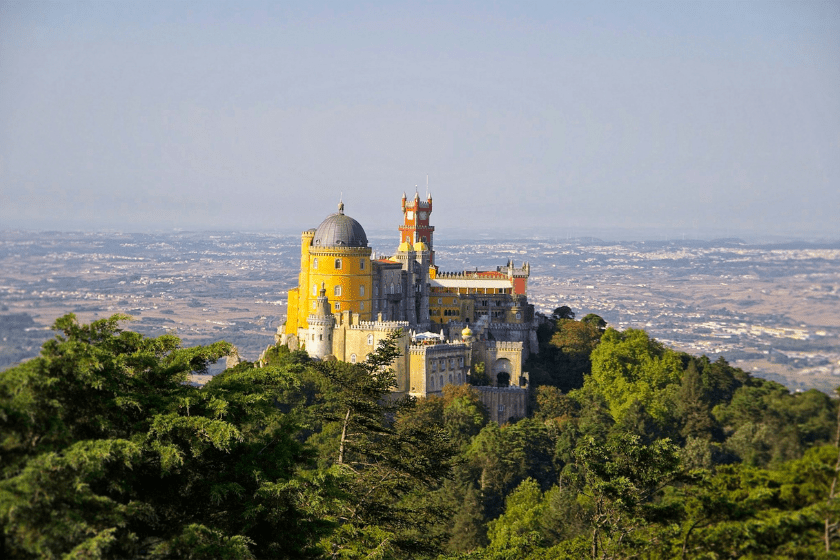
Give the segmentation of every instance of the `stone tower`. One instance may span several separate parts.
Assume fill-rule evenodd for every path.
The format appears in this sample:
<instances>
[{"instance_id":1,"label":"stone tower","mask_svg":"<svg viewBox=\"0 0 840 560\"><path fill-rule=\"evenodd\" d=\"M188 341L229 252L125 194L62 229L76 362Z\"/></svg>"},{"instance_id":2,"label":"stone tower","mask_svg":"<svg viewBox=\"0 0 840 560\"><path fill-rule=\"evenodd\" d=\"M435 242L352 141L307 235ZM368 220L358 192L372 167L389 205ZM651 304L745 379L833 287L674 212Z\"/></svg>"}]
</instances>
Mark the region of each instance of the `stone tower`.
<instances>
[{"instance_id":1,"label":"stone tower","mask_svg":"<svg viewBox=\"0 0 840 560\"><path fill-rule=\"evenodd\" d=\"M334 318L331 310L331 306L326 294L326 286L322 284L316 303L314 311L307 317L308 327L307 333L305 336L305 346L308 353L312 358L322 359L328 355L332 355L332 343L334 331Z\"/></svg>"},{"instance_id":2,"label":"stone tower","mask_svg":"<svg viewBox=\"0 0 840 560\"><path fill-rule=\"evenodd\" d=\"M408 201L405 193L403 193L402 202L402 210L404 217L404 223L399 227L400 233L400 243L407 242L412 244L420 242L424 243L428 247L429 257L429 264L434 266L433 233L435 228L430 225L430 215L432 211L432 199L431 194L427 195L427 200L421 201L417 191L413 200Z\"/></svg>"}]
</instances>

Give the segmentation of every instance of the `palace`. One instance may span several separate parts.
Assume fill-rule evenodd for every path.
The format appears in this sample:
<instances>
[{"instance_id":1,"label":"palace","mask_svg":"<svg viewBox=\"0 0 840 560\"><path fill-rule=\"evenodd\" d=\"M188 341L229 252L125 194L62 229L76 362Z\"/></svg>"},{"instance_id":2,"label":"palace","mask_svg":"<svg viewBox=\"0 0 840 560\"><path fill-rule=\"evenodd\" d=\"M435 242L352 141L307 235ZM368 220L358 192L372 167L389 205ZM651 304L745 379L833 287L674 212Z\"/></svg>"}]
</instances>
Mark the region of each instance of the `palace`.
<instances>
[{"instance_id":1,"label":"palace","mask_svg":"<svg viewBox=\"0 0 840 560\"><path fill-rule=\"evenodd\" d=\"M435 263L433 239L434 227L430 225L432 197L422 200L416 192L412 201L402 196L403 221L397 250L392 256L377 256L368 245L367 235L359 222L344 214L344 202L315 229L304 231L301 237L301 264L298 287L290 289L286 324L278 329L277 341L293 349L304 348L313 359L336 359L354 363L365 359L382 339L399 330L402 355L394 364L399 392L419 396L440 394L446 384L465 384L478 365L483 364L491 385L479 388L494 420L501 422L526 415L528 374L521 369L530 352L537 352L534 309L527 301L527 281L531 270L527 262L517 269L511 261L493 271L441 272Z\"/></svg>"}]
</instances>

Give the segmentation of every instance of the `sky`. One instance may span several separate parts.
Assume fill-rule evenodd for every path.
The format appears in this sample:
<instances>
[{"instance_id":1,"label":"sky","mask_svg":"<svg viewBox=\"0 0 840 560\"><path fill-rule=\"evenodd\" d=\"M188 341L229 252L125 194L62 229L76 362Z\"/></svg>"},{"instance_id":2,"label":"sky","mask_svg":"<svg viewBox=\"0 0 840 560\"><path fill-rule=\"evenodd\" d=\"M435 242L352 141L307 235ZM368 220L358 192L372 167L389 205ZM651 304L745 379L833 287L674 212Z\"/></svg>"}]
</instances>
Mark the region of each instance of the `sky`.
<instances>
[{"instance_id":1,"label":"sky","mask_svg":"<svg viewBox=\"0 0 840 560\"><path fill-rule=\"evenodd\" d=\"M51 2L0 0L0 230L230 230L296 232L318 225L343 196L346 212L371 232L397 230L402 192L426 194L426 177L434 202L432 221L438 232L564 235L687 235L692 237L762 235L840 239L840 2L557 2L284 2L236 1Z\"/></svg>"}]
</instances>

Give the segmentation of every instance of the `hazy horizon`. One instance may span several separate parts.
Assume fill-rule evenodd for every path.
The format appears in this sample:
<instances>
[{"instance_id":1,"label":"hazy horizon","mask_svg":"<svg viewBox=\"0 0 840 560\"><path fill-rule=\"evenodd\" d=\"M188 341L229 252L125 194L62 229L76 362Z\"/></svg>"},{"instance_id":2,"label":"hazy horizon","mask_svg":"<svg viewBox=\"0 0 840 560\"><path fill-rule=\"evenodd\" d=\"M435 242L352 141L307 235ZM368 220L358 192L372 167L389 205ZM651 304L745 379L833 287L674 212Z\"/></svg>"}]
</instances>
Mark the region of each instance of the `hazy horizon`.
<instances>
[{"instance_id":1,"label":"hazy horizon","mask_svg":"<svg viewBox=\"0 0 840 560\"><path fill-rule=\"evenodd\" d=\"M435 205L432 220L439 232L534 232L563 238L640 232L662 238L838 239L840 230L840 2L646 2L425 3L297 4L267 2L6 2L0 10L0 229L115 231L298 231L317 226L343 196L347 212L371 232L394 230L399 222L401 193L425 195L427 174Z\"/></svg>"}]
</instances>

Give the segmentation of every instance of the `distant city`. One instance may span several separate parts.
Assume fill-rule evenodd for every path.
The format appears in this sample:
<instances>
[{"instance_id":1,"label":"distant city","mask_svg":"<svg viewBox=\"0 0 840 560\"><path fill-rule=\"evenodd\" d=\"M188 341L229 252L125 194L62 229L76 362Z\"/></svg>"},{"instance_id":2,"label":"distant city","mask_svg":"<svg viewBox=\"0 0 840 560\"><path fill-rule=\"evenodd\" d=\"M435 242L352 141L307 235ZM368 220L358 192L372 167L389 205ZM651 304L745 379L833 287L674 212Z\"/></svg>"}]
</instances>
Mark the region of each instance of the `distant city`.
<instances>
[{"instance_id":1,"label":"distant city","mask_svg":"<svg viewBox=\"0 0 840 560\"><path fill-rule=\"evenodd\" d=\"M443 271L462 271L471 266L486 268L525 261L531 264L528 299L539 312L549 314L554 308L567 304L579 317L595 312L617 329L643 328L667 346L694 354L725 357L730 363L798 391L813 388L830 392L840 384L840 242L749 245L737 239L710 241L684 240L641 242L610 242L592 238L554 239L536 237L456 239L435 237L436 262ZM85 322L123 312L135 318L124 326L151 335L174 332L188 345L224 339L236 345L244 358L254 360L274 339L275 329L285 321L286 291L297 284L300 236L262 233L192 232L146 234L0 231L0 367L5 368L36 355L42 342L54 334L48 328L56 318L71 311ZM369 238L375 252L389 254L397 248L394 236Z\"/></svg>"}]
</instances>

